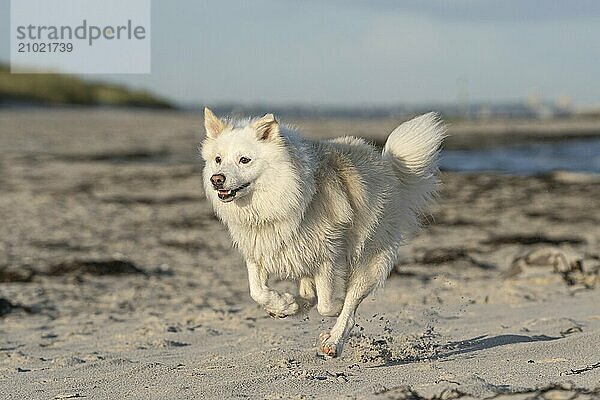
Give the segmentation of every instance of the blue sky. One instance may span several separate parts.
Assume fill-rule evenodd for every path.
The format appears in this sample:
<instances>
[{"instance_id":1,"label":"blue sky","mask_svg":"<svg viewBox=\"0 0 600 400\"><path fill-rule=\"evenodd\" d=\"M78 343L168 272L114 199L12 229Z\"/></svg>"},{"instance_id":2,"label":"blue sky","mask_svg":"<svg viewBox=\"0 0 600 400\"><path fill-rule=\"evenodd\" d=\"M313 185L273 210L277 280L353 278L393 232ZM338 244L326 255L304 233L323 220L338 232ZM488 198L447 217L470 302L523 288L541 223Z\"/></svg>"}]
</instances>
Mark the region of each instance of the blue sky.
<instances>
[{"instance_id":1,"label":"blue sky","mask_svg":"<svg viewBox=\"0 0 600 400\"><path fill-rule=\"evenodd\" d=\"M152 73L148 75L94 75L87 78L115 81L139 88L146 88L180 103L215 104L224 102L273 104L356 105L420 104L434 102L452 103L467 88L470 100L497 102L522 100L534 94L551 100L562 94L569 95L577 104L600 104L600 0L556 0L418 0L406 1L384 0L358 1L352 0L304 1L279 0L230 1L154 0L152 4ZM0 60L8 60L8 23L1 23ZM0 15L8 19L8 0L0 0Z\"/></svg>"}]
</instances>

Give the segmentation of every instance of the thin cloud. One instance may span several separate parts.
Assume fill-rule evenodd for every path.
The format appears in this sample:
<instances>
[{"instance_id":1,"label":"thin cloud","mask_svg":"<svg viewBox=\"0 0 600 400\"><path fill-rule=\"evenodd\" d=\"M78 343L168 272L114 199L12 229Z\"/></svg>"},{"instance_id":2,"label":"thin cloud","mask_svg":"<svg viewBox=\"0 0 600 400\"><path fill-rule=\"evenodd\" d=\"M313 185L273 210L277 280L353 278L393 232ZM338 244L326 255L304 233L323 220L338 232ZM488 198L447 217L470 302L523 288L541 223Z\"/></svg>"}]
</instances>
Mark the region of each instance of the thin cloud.
<instances>
[{"instance_id":1,"label":"thin cloud","mask_svg":"<svg viewBox=\"0 0 600 400\"><path fill-rule=\"evenodd\" d=\"M549 20L574 19L582 19L600 17L600 0L575 0L571 1L557 0L504 0L500 1L478 0L406 0L402 1L388 0L374 0L370 1L350 0L334 0L340 7L347 6L359 7L368 12L403 13L411 13L425 15L441 19L453 19L467 21L527 21L531 22Z\"/></svg>"}]
</instances>

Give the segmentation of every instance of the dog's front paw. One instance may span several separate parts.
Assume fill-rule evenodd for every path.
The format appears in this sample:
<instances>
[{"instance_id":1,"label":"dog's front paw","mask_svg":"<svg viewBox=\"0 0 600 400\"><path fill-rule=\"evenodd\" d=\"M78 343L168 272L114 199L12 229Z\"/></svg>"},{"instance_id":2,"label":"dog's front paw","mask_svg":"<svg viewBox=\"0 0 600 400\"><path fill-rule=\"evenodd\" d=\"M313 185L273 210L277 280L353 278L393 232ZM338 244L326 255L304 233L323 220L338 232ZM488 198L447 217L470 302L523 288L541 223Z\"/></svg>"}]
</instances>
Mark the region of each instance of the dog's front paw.
<instances>
[{"instance_id":1,"label":"dog's front paw","mask_svg":"<svg viewBox=\"0 0 600 400\"><path fill-rule=\"evenodd\" d=\"M310 304L304 299L296 297L289 293L283 293L276 298L269 302L265 308L269 315L274 318L284 318L288 316L291 316L310 309Z\"/></svg>"},{"instance_id":2,"label":"dog's front paw","mask_svg":"<svg viewBox=\"0 0 600 400\"><path fill-rule=\"evenodd\" d=\"M322 332L319 336L319 354L326 358L333 358L338 357L341 355L343 348L343 341L339 340L334 340L329 332Z\"/></svg>"}]
</instances>

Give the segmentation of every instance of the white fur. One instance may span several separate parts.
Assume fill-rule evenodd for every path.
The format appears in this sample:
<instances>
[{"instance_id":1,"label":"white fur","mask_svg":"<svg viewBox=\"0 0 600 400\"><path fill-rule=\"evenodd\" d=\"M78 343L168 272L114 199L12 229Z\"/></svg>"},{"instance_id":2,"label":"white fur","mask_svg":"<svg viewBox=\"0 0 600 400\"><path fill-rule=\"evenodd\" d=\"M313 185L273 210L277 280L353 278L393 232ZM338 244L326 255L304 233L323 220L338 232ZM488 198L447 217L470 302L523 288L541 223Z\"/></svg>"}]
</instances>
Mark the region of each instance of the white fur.
<instances>
[{"instance_id":1,"label":"white fur","mask_svg":"<svg viewBox=\"0 0 600 400\"><path fill-rule=\"evenodd\" d=\"M234 244L242 252L247 264L251 296L273 316L280 317L297 314L315 304L322 315L339 317L331 331L321 335L320 351L327 356L339 356L353 326L356 309L362 300L377 287L383 284L396 261L398 248L419 226L419 220L434 196L437 184L437 156L445 130L435 114L430 113L404 123L392 132L381 154L360 138L346 137L323 141L310 140L279 124L270 113L261 119L240 122L219 120L210 110L205 110L207 136L202 147L205 192L217 215L227 226ZM234 189L248 183L248 187L238 192L232 202L222 202L209 180L213 174L223 174L226 178L223 189ZM288 293L281 294L267 287L269 276L300 281L299 297ZM241 157L251 158L247 165L240 162Z\"/></svg>"}]
</instances>

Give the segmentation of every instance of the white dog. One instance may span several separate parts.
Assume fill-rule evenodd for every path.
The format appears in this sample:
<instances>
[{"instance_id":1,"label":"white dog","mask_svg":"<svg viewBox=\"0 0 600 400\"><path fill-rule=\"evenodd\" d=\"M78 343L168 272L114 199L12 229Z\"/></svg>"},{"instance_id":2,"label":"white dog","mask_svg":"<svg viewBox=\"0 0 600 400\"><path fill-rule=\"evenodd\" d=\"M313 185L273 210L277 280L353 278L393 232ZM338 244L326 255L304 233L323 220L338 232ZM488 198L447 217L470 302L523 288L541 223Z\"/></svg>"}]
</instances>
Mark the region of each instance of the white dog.
<instances>
[{"instance_id":1,"label":"white dog","mask_svg":"<svg viewBox=\"0 0 600 400\"><path fill-rule=\"evenodd\" d=\"M282 318L310 309L316 303L319 314L338 318L330 332L320 334L320 353L329 357L339 356L354 324L357 307L374 289L382 285L396 262L398 248L419 226L419 221L435 194L437 183L437 157L445 130L435 113L428 113L404 123L391 133L381 154L362 139L347 137L318 141L301 137L291 129L279 124L272 114L250 121L221 121L206 107L204 116L207 136L202 145L202 156L205 162L203 175L206 194L218 216L228 228L233 241L246 260L251 297L272 316ZM270 276L299 281L299 296L278 292L268 287Z\"/></svg>"}]
</instances>

